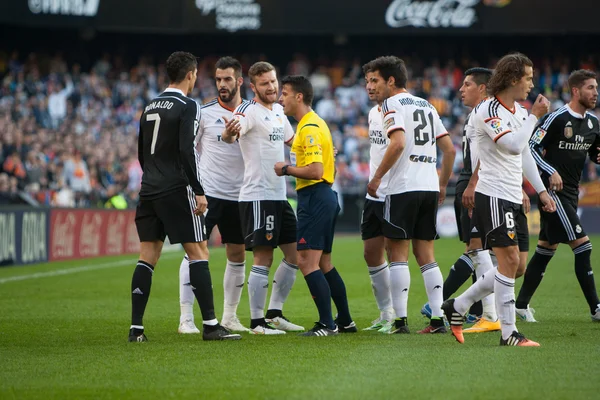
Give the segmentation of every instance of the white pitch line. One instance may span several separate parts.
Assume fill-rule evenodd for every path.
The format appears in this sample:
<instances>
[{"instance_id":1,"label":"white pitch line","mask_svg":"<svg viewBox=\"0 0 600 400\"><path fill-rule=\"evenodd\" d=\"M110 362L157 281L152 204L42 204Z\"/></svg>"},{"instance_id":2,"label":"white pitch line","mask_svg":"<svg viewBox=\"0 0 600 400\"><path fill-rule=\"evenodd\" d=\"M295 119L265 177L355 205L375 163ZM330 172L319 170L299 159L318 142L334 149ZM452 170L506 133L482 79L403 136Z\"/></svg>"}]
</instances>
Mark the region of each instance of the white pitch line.
<instances>
[{"instance_id":1,"label":"white pitch line","mask_svg":"<svg viewBox=\"0 0 600 400\"><path fill-rule=\"evenodd\" d=\"M45 272L14 276L5 278L0 278L0 284L17 281L57 276L89 271L112 268L124 265L131 265L138 260L136 259L131 259L127 260L123 260L100 264L72 268L68 268ZM167 253L162 255L161 259L169 258L173 255L178 255L179 252L175 253Z\"/></svg>"}]
</instances>

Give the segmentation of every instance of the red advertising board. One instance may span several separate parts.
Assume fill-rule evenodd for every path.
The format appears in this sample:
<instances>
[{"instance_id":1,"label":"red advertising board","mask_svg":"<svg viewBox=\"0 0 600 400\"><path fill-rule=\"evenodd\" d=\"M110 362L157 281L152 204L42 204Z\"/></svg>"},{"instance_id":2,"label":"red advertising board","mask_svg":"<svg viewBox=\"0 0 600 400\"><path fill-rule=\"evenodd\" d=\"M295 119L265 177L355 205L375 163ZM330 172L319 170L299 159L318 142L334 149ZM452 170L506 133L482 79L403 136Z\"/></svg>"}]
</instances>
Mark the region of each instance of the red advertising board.
<instances>
[{"instance_id":1,"label":"red advertising board","mask_svg":"<svg viewBox=\"0 0 600 400\"><path fill-rule=\"evenodd\" d=\"M135 253L139 252L139 241L134 221L135 211L60 209L52 209L50 217L50 250L49 259L53 261Z\"/></svg>"}]
</instances>

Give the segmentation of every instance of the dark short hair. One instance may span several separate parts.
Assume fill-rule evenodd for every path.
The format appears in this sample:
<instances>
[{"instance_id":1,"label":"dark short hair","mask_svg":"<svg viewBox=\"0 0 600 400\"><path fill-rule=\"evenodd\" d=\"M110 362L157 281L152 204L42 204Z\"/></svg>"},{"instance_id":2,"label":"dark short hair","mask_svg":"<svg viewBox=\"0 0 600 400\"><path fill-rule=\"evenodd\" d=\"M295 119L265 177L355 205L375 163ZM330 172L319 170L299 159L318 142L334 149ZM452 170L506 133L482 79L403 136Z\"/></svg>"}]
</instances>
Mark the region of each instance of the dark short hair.
<instances>
[{"instance_id":1,"label":"dark short hair","mask_svg":"<svg viewBox=\"0 0 600 400\"><path fill-rule=\"evenodd\" d=\"M311 106L314 97L313 88L311 83L306 77L298 75L291 76L287 76L282 79L282 86L288 84L295 93L299 93L303 95L303 103L308 106Z\"/></svg>"},{"instance_id":2,"label":"dark short hair","mask_svg":"<svg viewBox=\"0 0 600 400\"><path fill-rule=\"evenodd\" d=\"M464 76L471 76L474 82L478 85L487 85L493 73L491 69L479 67L474 67L476 68L471 68L465 71Z\"/></svg>"},{"instance_id":3,"label":"dark short hair","mask_svg":"<svg viewBox=\"0 0 600 400\"><path fill-rule=\"evenodd\" d=\"M229 56L225 56L220 58L215 65L215 69L220 69L224 70L230 68L234 69L234 74L236 78L242 77L242 65L238 60L234 58Z\"/></svg>"},{"instance_id":4,"label":"dark short hair","mask_svg":"<svg viewBox=\"0 0 600 400\"><path fill-rule=\"evenodd\" d=\"M533 67L533 62L525 55L521 53L512 53L502 57L497 64L487 86L489 94L495 95L510 87L513 81L518 81L525 76L525 67Z\"/></svg>"},{"instance_id":5,"label":"dark short hair","mask_svg":"<svg viewBox=\"0 0 600 400\"><path fill-rule=\"evenodd\" d=\"M368 72L378 72L386 81L391 77L395 77L395 86L398 88L406 88L408 78L408 74L406 66L403 60L395 56L381 56L366 64L370 64L370 68Z\"/></svg>"},{"instance_id":6,"label":"dark short hair","mask_svg":"<svg viewBox=\"0 0 600 400\"><path fill-rule=\"evenodd\" d=\"M171 54L168 58L166 62L166 67L168 76L171 83L178 83L184 80L188 72L193 71L197 68L197 60L195 56L188 52L178 51Z\"/></svg>"},{"instance_id":7,"label":"dark short hair","mask_svg":"<svg viewBox=\"0 0 600 400\"><path fill-rule=\"evenodd\" d=\"M368 62L362 66L362 70L364 75L366 76L367 73L373 72L372 67L372 65L373 61L370 61Z\"/></svg>"},{"instance_id":8,"label":"dark short hair","mask_svg":"<svg viewBox=\"0 0 600 400\"><path fill-rule=\"evenodd\" d=\"M275 69L275 67L271 64L267 62L261 61L259 61L251 66L248 72L248 76L249 76L252 83L255 83L255 79L256 77L268 72L276 70Z\"/></svg>"},{"instance_id":9,"label":"dark short hair","mask_svg":"<svg viewBox=\"0 0 600 400\"><path fill-rule=\"evenodd\" d=\"M597 79L596 73L589 70L581 69L572 72L568 78L568 82L569 90L572 95L572 90L575 88L581 88L586 80L591 79Z\"/></svg>"}]
</instances>

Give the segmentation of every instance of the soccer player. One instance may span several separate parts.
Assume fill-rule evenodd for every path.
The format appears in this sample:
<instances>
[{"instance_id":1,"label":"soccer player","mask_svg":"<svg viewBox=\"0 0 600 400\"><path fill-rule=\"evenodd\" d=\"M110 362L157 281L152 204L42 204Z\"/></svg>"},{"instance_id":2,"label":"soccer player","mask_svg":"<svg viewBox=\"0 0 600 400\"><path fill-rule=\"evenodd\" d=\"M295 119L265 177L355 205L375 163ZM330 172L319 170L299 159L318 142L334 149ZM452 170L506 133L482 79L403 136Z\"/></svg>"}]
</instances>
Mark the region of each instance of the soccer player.
<instances>
[{"instance_id":1,"label":"soccer player","mask_svg":"<svg viewBox=\"0 0 600 400\"><path fill-rule=\"evenodd\" d=\"M208 262L209 255L204 217L207 203L203 188L199 181L200 172L197 168L194 142L200 119L200 106L187 96L193 89L197 76L197 60L191 53L175 52L167 59L166 67L170 82L169 87L147 105L140 120L138 155L143 172L139 202L137 207L135 221L141 245L140 257L132 277L132 322L129 335L129 342L143 342L148 340L144 332L143 317L150 293L153 273L159 259L166 234L172 243L182 243L189 258L189 282L203 314L203 340L241 339L240 335L232 334L218 323L214 310L212 285Z\"/></svg>"},{"instance_id":2,"label":"soccer player","mask_svg":"<svg viewBox=\"0 0 600 400\"><path fill-rule=\"evenodd\" d=\"M545 116L540 122L529 143L532 153L540 171L544 182L557 206L558 213L540 211L541 227L537 248L527 267L523 283L516 302L516 314L527 322L536 322L533 316L533 310L529 308L529 303L544 275L546 269L559 243L568 243L574 254L575 273L588 304L593 321L600 321L600 301L597 294L591 263L592 245L583 228L577 212L578 206L579 181L588 155L593 162L600 163L600 132L598 119L588 111L596 107L598 96L598 86L595 72L585 70L576 70L569 76L568 83L571 94L571 101L563 107Z\"/></svg>"},{"instance_id":3,"label":"soccer player","mask_svg":"<svg viewBox=\"0 0 600 400\"><path fill-rule=\"evenodd\" d=\"M473 123L470 120L472 114L468 114L463 131L463 166L456 185L456 195L454 204L459 235L460 240L466 244L466 250L450 269L449 274L444 283L443 292L443 297L445 301L458 290L468 279L472 274L475 280L493 267L493 262L488 250L482 248L481 236L471 221L472 207L474 192L478 177L477 169L479 158ZM491 70L484 68L473 68L466 71L464 80L460 90L461 98L465 106L473 108L487 98L487 84L492 74ZM471 307L470 314L479 317L475 325L464 331L474 333L500 330L500 323L497 318L493 293L484 298L481 302L477 302Z\"/></svg>"},{"instance_id":4,"label":"soccer player","mask_svg":"<svg viewBox=\"0 0 600 400\"><path fill-rule=\"evenodd\" d=\"M383 234L388 242L392 302L396 317L391 333L409 333L407 318L407 307L410 278L408 266L409 248L412 240L413 251L422 273L432 313L430 324L418 333L446 333L442 315L442 293L443 277L434 256L434 241L437 237L436 225L437 207L444 199L455 156L454 146L435 109L428 101L412 95L406 90L407 70L403 60L393 56L374 59L371 66L377 102L382 102L383 129L389 140L388 147L378 168L368 185L368 195L378 198L377 192L385 175L390 174L385 199ZM436 143L443 153L442 169L439 177L436 169L437 157Z\"/></svg>"},{"instance_id":5,"label":"soccer player","mask_svg":"<svg viewBox=\"0 0 600 400\"><path fill-rule=\"evenodd\" d=\"M524 271L529 243L527 220L522 204L522 174L528 179L539 194L540 204L545 211L553 212L556 206L544 187L527 144L538 119L548 111L549 101L540 94L533 105L531 116L517 101L524 101L533 86L533 64L524 54L515 53L504 56L498 63L488 84L488 91L492 97L479 104L472 113L471 122L475 129L480 157L479 179L476 186L474 219L478 230L482 234L484 248L492 248L498 260L498 268L490 270L460 296L444 302L443 309L450 323L452 332L460 344L464 342L462 331L463 316L474 302L493 292L502 332L499 345L516 346L540 346L536 342L529 340L516 329L514 284L516 276Z\"/></svg>"},{"instance_id":6,"label":"soccer player","mask_svg":"<svg viewBox=\"0 0 600 400\"><path fill-rule=\"evenodd\" d=\"M364 247L364 258L368 268L372 289L380 314L379 318L373 321L371 325L363 330L375 330L385 333L390 332L394 318L390 289L390 272L385 256L385 245L383 233L384 218L383 217L385 194L389 178L389 174L382 178L382 182L378 188L377 197L370 196L367 192L362 214L361 223L361 236ZM377 103L370 111L368 116L370 147L370 179L372 179L384 155L388 145L388 139L382 129L381 103ZM366 83L366 90L371 101L376 101L375 86L370 62L363 66Z\"/></svg>"},{"instance_id":7,"label":"soccer player","mask_svg":"<svg viewBox=\"0 0 600 400\"><path fill-rule=\"evenodd\" d=\"M232 331L249 331L240 322L237 316L237 309L243 289L245 277L245 249L239 212L231 212L238 210L238 200L244 172L244 166L238 142L229 145L221 140L221 135L225 126L224 116L231 119L235 108L242 103L240 88L243 83L242 67L238 60L231 57L222 57L215 64L215 81L219 96L201 107L202 116L196 140L199 152L199 167L202 172L201 181L208 203L205 220L208 238L213 228L218 226L222 241L225 245L227 260L223 282L224 294L224 310L221 325ZM179 333L200 333L194 324L193 305L193 294L189 279L188 257L186 255L180 265L180 305L181 311Z\"/></svg>"},{"instance_id":8,"label":"soccer player","mask_svg":"<svg viewBox=\"0 0 600 400\"><path fill-rule=\"evenodd\" d=\"M295 133L277 101L278 93L278 84L275 68L268 62L258 62L251 66L248 73L251 81L250 87L256 95L255 99L236 107L233 119L224 118L227 123L221 137L226 143L232 143L238 138L244 164L244 176L239 198L239 208L240 218L243 222L243 229L246 251L253 251L254 260L248 282L251 318L251 332L257 334L283 334L287 331L304 331L303 327L290 322L282 315L282 307L290 292L296 278L297 268L295 243L296 239L296 217L286 197L285 181L277 176L273 170L273 165L284 157L284 142L290 146ZM273 261L273 249L279 245L285 256L274 275L272 293L266 316L264 310L268 287L268 274Z\"/></svg>"},{"instance_id":9,"label":"soccer player","mask_svg":"<svg viewBox=\"0 0 600 400\"><path fill-rule=\"evenodd\" d=\"M357 328L350 315L344 282L336 269L331 262L331 255L336 218L340 210L336 194L331 187L334 181L335 172L333 143L330 131L326 124L311 108L313 97L313 89L309 80L302 76L290 76L282 79L282 93L280 99L286 115L293 117L299 122L290 153L291 166L281 161L274 164L275 173L279 176L289 175L296 178L296 188L298 195L298 220L297 243L299 267L304 276L319 313L319 320L310 331L301 334L305 336L332 336L340 333L357 332ZM338 317L334 322L331 309L332 298L338 311Z\"/></svg>"}]
</instances>

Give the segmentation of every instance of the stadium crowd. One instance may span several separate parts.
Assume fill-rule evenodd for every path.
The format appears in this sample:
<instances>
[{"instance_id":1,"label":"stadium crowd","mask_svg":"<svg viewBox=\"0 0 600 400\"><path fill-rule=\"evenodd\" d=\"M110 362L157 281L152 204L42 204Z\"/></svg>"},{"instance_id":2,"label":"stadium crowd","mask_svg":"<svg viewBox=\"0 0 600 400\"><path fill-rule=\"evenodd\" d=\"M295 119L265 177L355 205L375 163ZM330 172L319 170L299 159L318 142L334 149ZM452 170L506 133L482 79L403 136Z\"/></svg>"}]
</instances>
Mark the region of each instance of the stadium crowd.
<instances>
[{"instance_id":1,"label":"stadium crowd","mask_svg":"<svg viewBox=\"0 0 600 400\"><path fill-rule=\"evenodd\" d=\"M142 57L135 66L128 65L119 57L107 54L95 62L90 70L84 70L78 63L68 64L61 55L29 54L25 57L17 52L0 56L0 204L20 203L26 200L44 205L68 207L132 207L136 204L142 173L137 157L137 138L139 118L144 105L168 85L165 67ZM361 68L363 59L342 60L330 65L316 64L301 54L296 54L287 65L280 65L279 75L298 74L309 76L315 91L314 110L329 123L338 154L336 159L338 188L344 193L365 193L369 172L368 110L372 107L366 94ZM407 63L411 78L408 87L416 95L426 98L435 106L449 131L457 150L455 173L462 167L461 140L465 114L458 92L462 82L464 69L478 65L475 61L461 61L460 66L453 61L426 63L411 57ZM553 111L568 102L567 76L573 68L599 69L591 62L573 63L567 59L539 60L535 76L535 89L529 94L532 100L541 92L550 99ZM191 96L202 104L218 95L211 75L216 57L207 57L200 61L196 88ZM600 170L589 162L584 171L583 181L597 180ZM247 79L242 89L244 98L252 98ZM254 60L241 56L245 71ZM495 60L491 59L484 66L493 65ZM600 107L594 111L600 118Z\"/></svg>"}]
</instances>

